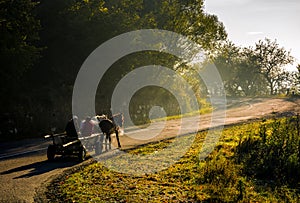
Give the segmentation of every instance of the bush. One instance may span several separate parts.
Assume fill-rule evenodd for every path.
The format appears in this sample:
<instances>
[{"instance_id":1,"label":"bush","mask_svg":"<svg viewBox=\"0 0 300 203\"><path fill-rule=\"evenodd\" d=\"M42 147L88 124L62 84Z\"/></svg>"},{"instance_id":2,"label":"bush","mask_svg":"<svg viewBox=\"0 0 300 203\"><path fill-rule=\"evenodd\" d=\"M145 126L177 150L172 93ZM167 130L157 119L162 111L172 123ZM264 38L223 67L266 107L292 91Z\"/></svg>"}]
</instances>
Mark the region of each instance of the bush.
<instances>
[{"instance_id":1,"label":"bush","mask_svg":"<svg viewBox=\"0 0 300 203\"><path fill-rule=\"evenodd\" d=\"M297 186L300 182L300 150L299 146L300 140L299 133L300 126L299 115L292 117L263 123L260 127L258 135L251 133L245 136L247 137L243 139L239 142L236 151L236 158L237 162L243 165L243 169L246 174L261 179L275 181L277 185L288 184L292 186Z\"/></svg>"}]
</instances>

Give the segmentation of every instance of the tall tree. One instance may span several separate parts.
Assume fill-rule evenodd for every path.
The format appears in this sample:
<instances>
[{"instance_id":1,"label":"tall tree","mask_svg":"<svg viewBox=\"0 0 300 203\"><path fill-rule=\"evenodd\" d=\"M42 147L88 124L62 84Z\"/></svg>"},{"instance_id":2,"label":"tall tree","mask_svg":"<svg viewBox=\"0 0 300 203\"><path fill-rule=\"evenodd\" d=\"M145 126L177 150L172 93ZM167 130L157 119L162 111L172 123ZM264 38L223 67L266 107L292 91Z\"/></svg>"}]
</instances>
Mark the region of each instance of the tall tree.
<instances>
[{"instance_id":1,"label":"tall tree","mask_svg":"<svg viewBox=\"0 0 300 203\"><path fill-rule=\"evenodd\" d=\"M289 75L289 80L287 84L288 89L287 93L290 94L300 94L300 64L296 65L297 71L290 72Z\"/></svg>"},{"instance_id":2,"label":"tall tree","mask_svg":"<svg viewBox=\"0 0 300 203\"><path fill-rule=\"evenodd\" d=\"M23 109L17 111L31 114L39 132L42 128L48 130L50 126L58 126L62 129L65 121L71 112L71 100L72 88L78 71L86 57L97 47L102 43L120 34L134 30L152 28L164 29L176 32L188 36L208 50L212 50L218 42L226 39L226 33L223 24L213 15L205 14L203 8L203 0L121 0L43 0L36 6L35 0L0 0L1 50L0 60L1 66L1 95L7 95L11 98L19 96L19 79L26 73L25 81L22 90L27 97L20 102ZM134 68L139 66L158 63L172 68L178 61L170 56L165 55L161 58L156 54L148 53L150 57L137 55L135 59L130 58L122 60L122 64L118 62L112 66L112 80L108 77L105 87L110 91L122 76ZM45 47L41 53L42 57L35 63L41 50L34 45L40 34L41 39L37 42L40 47ZM99 105L109 107L110 100L102 97ZM38 34L40 26L39 22L35 17L34 12L36 12L42 28ZM4 110L8 102L0 103ZM34 69L29 69L33 65ZM43 114L43 119L39 116Z\"/></svg>"},{"instance_id":3,"label":"tall tree","mask_svg":"<svg viewBox=\"0 0 300 203\"><path fill-rule=\"evenodd\" d=\"M89 45L94 48L102 42L98 40L101 35L103 41L122 33L134 30L152 28L162 29L172 31L187 36L201 45L205 50L212 50L218 42L226 39L226 33L224 27L215 16L204 13L202 0L176 0L172 1L166 0L136 0L132 1L128 0L120 1L116 0L104 1L88 0L90 1L77 1L76 6L72 6L72 11L77 14L74 23L88 34L83 36L85 44L87 41ZM163 65L170 68L174 67L174 70L179 71L175 64L180 63L174 57L166 54L149 52L144 52L141 54L133 54L115 63L111 68L106 76L100 82L99 87L106 87L104 88L99 88L98 92L97 107L109 109L110 105L110 100L114 87L122 77L124 75L133 69L140 66L152 64ZM186 76L191 73L188 66L181 65L180 67L184 67L186 71L183 71ZM190 81L195 90L200 86L190 79ZM157 91L157 98L163 97L163 91ZM144 103L143 99L148 100L141 96L139 102ZM154 89L144 89L144 91L151 91ZM160 81L163 83L166 81Z\"/></svg>"},{"instance_id":4,"label":"tall tree","mask_svg":"<svg viewBox=\"0 0 300 203\"><path fill-rule=\"evenodd\" d=\"M275 39L275 41L271 41L271 40L267 38L264 40L259 40L255 45L254 52L254 56L255 56L257 61L260 68L260 72L264 77L267 80L269 89L271 95L275 94L276 90L276 89L285 78L285 73L284 66L288 64L292 64L294 60L294 59L290 54L290 52L286 51L282 46L281 48Z\"/></svg>"},{"instance_id":5,"label":"tall tree","mask_svg":"<svg viewBox=\"0 0 300 203\"><path fill-rule=\"evenodd\" d=\"M237 63L237 79L239 86L246 96L251 96L262 95L269 94L266 90L268 85L265 78L260 74L260 65L259 65L253 50L252 47L250 47L241 49L240 58Z\"/></svg>"},{"instance_id":6,"label":"tall tree","mask_svg":"<svg viewBox=\"0 0 300 203\"><path fill-rule=\"evenodd\" d=\"M216 66L222 78L224 85L224 87L228 96L235 96L238 94L238 90L239 86L237 82L238 78L237 77L237 73L238 69L237 64L240 59L241 56L240 51L241 53L240 47L238 47L233 43L229 41L221 45L219 49L218 48L218 53L214 56L213 61L213 62Z\"/></svg>"},{"instance_id":7,"label":"tall tree","mask_svg":"<svg viewBox=\"0 0 300 203\"><path fill-rule=\"evenodd\" d=\"M12 0L0 0L0 36L1 34L0 43L0 64L1 68L0 71L1 75L0 86L0 95L7 100L3 104L1 101L1 107L7 110L7 104L13 102L12 97L16 96L21 87L20 80L25 72L30 68L39 57L40 49L36 46L36 42L39 38L38 32L40 28L39 22L36 18L33 11L37 4L33 1L29 0L20 0L16 1ZM12 101L7 102L10 98Z\"/></svg>"}]
</instances>

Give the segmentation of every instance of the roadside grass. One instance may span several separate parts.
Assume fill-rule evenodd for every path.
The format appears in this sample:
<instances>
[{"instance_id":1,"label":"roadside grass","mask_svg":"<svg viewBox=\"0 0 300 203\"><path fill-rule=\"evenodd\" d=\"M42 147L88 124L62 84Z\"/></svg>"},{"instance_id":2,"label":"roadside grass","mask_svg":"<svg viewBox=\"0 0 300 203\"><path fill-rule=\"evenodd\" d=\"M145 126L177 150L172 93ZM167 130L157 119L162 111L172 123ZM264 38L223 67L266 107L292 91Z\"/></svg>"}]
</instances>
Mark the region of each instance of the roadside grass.
<instances>
[{"instance_id":1,"label":"roadside grass","mask_svg":"<svg viewBox=\"0 0 300 203\"><path fill-rule=\"evenodd\" d=\"M207 114L212 112L213 108L209 105L206 106L196 111L193 111L188 113L176 115L168 116L160 118L150 119L152 120L146 119L142 119L138 122L135 123L135 127L137 126L140 128L146 128L152 123L163 121L167 121L180 119L188 117L190 117L198 115L198 116L201 115ZM125 124L126 128L129 128L133 126L128 125L127 127Z\"/></svg>"},{"instance_id":2,"label":"roadside grass","mask_svg":"<svg viewBox=\"0 0 300 203\"><path fill-rule=\"evenodd\" d=\"M201 100L200 103L201 108L197 111L194 111L180 115L177 115L169 116L165 118L154 119L151 121L153 121L156 122L154 121L169 120L179 119L181 118L193 116L197 115L201 115L205 114L210 113L212 112L213 108L210 103L206 102L205 100Z\"/></svg>"},{"instance_id":3,"label":"roadside grass","mask_svg":"<svg viewBox=\"0 0 300 203\"><path fill-rule=\"evenodd\" d=\"M171 120L178 119L186 117L189 117L197 115L201 115L209 113L211 113L213 108L209 106L208 106L204 108L201 108L200 110L187 113L179 115L168 116L163 118L152 119L151 121L154 122L166 120Z\"/></svg>"},{"instance_id":4,"label":"roadside grass","mask_svg":"<svg viewBox=\"0 0 300 203\"><path fill-rule=\"evenodd\" d=\"M165 117L152 119L150 120L149 118L140 116L139 115L138 120L135 121L135 125L137 125L143 127L143 126L145 127L149 126L150 122L155 122L172 120L179 119L187 117L191 117L191 116L207 114L212 112L213 108L210 103L203 99L202 98L199 102L199 104L201 107L199 110L181 114L174 115L170 115ZM126 127L130 127L132 126L128 126Z\"/></svg>"},{"instance_id":5,"label":"roadside grass","mask_svg":"<svg viewBox=\"0 0 300 203\"><path fill-rule=\"evenodd\" d=\"M106 167L100 163L94 163L70 175L65 175L53 182L47 195L51 202L175 202L299 202L300 198L299 188L300 178L300 120L299 115L287 118L264 120L225 128L220 139L213 152L204 160L198 159L202 144L207 132L199 132L190 148L184 156L171 166L158 172L141 175L132 175L117 172ZM133 155L143 155L152 154L165 148L173 141L171 139L126 151Z\"/></svg>"}]
</instances>

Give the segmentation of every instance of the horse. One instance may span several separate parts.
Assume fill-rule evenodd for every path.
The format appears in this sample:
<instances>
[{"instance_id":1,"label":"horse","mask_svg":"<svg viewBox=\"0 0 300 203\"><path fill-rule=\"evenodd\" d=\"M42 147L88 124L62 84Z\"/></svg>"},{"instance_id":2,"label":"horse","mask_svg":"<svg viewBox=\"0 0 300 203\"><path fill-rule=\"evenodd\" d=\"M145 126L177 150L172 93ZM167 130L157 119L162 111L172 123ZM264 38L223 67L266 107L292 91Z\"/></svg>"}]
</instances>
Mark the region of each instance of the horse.
<instances>
[{"instance_id":1,"label":"horse","mask_svg":"<svg viewBox=\"0 0 300 203\"><path fill-rule=\"evenodd\" d=\"M118 144L118 148L121 148L121 146L119 138L118 126L112 121L109 119L99 119L99 126L102 132L102 133L106 135L105 141L106 145L106 151L107 149L107 139L109 142L109 149L111 149L111 134L115 133L116 135L117 142Z\"/></svg>"}]
</instances>

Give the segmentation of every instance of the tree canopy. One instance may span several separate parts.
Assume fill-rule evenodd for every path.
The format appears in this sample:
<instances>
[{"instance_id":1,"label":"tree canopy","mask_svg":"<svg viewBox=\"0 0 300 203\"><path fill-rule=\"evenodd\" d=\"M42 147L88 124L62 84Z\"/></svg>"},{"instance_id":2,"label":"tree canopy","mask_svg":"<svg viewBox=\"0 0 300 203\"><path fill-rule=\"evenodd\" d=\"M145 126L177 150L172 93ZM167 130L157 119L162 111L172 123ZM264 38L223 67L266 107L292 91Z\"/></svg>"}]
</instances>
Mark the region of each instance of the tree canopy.
<instances>
[{"instance_id":1,"label":"tree canopy","mask_svg":"<svg viewBox=\"0 0 300 203\"><path fill-rule=\"evenodd\" d=\"M267 38L257 42L254 47L250 47L240 48L230 42L225 43L219 50L218 54L214 57L213 61L216 65L224 81L225 88L228 95L235 96L246 96L269 95L279 94L280 93L285 94L292 79L291 74L285 68L286 65L293 64L294 58L290 55L291 54L282 47L280 47L276 40L273 41Z\"/></svg>"},{"instance_id":2,"label":"tree canopy","mask_svg":"<svg viewBox=\"0 0 300 203\"><path fill-rule=\"evenodd\" d=\"M57 125L58 130L63 128L71 113L71 105L72 89L77 73L83 62L90 53L103 42L122 33L140 29L157 28L176 32L186 36L203 46L205 50L212 52L219 43L227 38L223 24L218 20L216 16L205 13L203 0L126 0L122 1L114 0L43 0L39 3L32 0L22 0L18 1L8 0L1 0L1 37L0 41L1 57L1 93L6 96L1 102L1 113L13 117L20 134L31 134L35 132L42 133ZM171 56L164 55L163 57L156 53L147 52L149 58L139 54L125 58L113 65L108 76L102 81L108 89L98 93L101 98L96 104L102 108L109 108L109 96L105 97L101 96L111 92L118 79L134 68L142 65L153 64L164 64L169 67L176 63L176 59ZM159 89L162 95L167 94ZM25 128L24 121L28 122ZM149 91L154 91L150 87Z\"/></svg>"},{"instance_id":3,"label":"tree canopy","mask_svg":"<svg viewBox=\"0 0 300 203\"><path fill-rule=\"evenodd\" d=\"M19 92L16 92L22 78L22 77L27 70L32 67L37 60L39 56L41 49L35 44L39 38L38 32L40 28L39 20L35 18L33 11L36 5L36 3L29 0L21 0L17 1L7 0L0 0L0 25L1 29L0 31L1 35L0 42L0 54L1 77L0 94L6 97L13 97ZM6 104L1 102L1 107L7 108Z\"/></svg>"}]
</instances>

